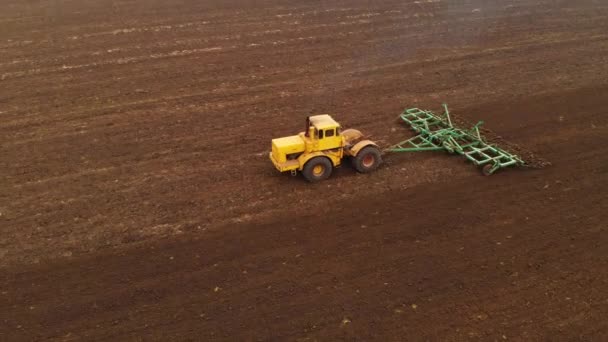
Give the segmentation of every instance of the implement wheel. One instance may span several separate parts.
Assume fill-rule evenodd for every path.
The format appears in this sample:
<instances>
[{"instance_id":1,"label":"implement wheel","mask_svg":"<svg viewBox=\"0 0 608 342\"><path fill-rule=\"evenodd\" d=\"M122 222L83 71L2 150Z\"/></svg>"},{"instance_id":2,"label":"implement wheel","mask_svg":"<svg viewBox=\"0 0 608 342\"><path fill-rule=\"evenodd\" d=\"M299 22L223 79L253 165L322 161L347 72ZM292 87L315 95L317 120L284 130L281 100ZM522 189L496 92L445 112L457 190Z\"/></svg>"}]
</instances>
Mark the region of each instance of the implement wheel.
<instances>
[{"instance_id":1,"label":"implement wheel","mask_svg":"<svg viewBox=\"0 0 608 342\"><path fill-rule=\"evenodd\" d=\"M352 160L353 167L360 173L368 173L376 170L382 161L380 152L378 148L374 146L367 146L358 152L358 153Z\"/></svg>"},{"instance_id":2,"label":"implement wheel","mask_svg":"<svg viewBox=\"0 0 608 342\"><path fill-rule=\"evenodd\" d=\"M329 159L325 157L315 157L307 162L304 167L302 171L304 178L308 181L313 183L321 181L327 179L332 174L333 166Z\"/></svg>"},{"instance_id":3,"label":"implement wheel","mask_svg":"<svg viewBox=\"0 0 608 342\"><path fill-rule=\"evenodd\" d=\"M492 175L494 171L491 170L494 168L494 165L490 164L487 164L482 167L482 171L483 175L488 176Z\"/></svg>"}]
</instances>

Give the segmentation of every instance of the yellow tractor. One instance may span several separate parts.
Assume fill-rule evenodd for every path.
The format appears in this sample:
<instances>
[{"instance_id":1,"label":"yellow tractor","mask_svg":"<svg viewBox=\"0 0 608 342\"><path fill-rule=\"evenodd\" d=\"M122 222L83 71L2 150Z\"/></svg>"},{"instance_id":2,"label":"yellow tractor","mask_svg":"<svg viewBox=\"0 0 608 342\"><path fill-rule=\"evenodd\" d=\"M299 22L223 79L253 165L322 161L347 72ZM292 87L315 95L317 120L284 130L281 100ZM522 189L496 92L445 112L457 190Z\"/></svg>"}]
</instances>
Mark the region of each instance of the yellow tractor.
<instances>
[{"instance_id":1,"label":"yellow tractor","mask_svg":"<svg viewBox=\"0 0 608 342\"><path fill-rule=\"evenodd\" d=\"M295 176L299 170L308 182L318 182L328 178L335 167L339 167L344 159L350 159L355 170L361 173L368 173L376 170L382 161L380 149L377 144L370 140L365 139L360 131L353 129L342 130L340 124L327 114L306 117L306 130L296 135L272 139L272 150L269 154L270 159L279 172L290 172Z\"/></svg>"}]
</instances>

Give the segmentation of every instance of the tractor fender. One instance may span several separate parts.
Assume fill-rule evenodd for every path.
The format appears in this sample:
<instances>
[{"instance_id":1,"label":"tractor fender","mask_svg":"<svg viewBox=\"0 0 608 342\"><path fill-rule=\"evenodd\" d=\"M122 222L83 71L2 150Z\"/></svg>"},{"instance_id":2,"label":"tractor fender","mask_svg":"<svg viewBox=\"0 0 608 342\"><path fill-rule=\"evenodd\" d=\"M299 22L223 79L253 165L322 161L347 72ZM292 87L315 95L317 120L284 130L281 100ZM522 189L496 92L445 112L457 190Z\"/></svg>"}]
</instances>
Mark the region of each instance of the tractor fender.
<instances>
[{"instance_id":1,"label":"tractor fender","mask_svg":"<svg viewBox=\"0 0 608 342\"><path fill-rule=\"evenodd\" d=\"M347 154L353 157L357 155L359 151L366 147L371 145L372 146L378 147L378 145L374 142L370 140L362 140L357 143L349 149L347 150Z\"/></svg>"},{"instance_id":2,"label":"tractor fender","mask_svg":"<svg viewBox=\"0 0 608 342\"><path fill-rule=\"evenodd\" d=\"M305 164L310 160L316 157L324 157L328 159L329 159L333 166L337 166L340 162L340 160L322 152L312 152L314 153L302 154L298 159L299 165L299 169L301 170L303 169Z\"/></svg>"},{"instance_id":3,"label":"tractor fender","mask_svg":"<svg viewBox=\"0 0 608 342\"><path fill-rule=\"evenodd\" d=\"M346 143L350 145L363 137L363 135L360 130L354 129L347 129L341 132L342 135L345 139Z\"/></svg>"}]
</instances>

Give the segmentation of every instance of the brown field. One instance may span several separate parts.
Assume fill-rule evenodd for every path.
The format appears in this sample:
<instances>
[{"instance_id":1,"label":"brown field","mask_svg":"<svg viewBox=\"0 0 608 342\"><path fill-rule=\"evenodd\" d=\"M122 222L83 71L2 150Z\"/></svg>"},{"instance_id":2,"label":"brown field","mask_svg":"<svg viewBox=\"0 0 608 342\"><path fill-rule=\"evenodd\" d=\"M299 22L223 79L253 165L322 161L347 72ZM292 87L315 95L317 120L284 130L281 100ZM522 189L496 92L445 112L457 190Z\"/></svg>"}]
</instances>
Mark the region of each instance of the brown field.
<instances>
[{"instance_id":1,"label":"brown field","mask_svg":"<svg viewBox=\"0 0 608 342\"><path fill-rule=\"evenodd\" d=\"M503 341L607 341L608 334L608 3L604 1L510 1L386 0L272 1L218 0L30 1L2 0L0 18L0 341L40 340L365 341ZM344 126L358 128L388 145L412 134L396 117L406 106L438 110L445 101L453 114L472 122L484 119L486 128L552 162L543 169L508 169L487 178L463 158L443 153L392 154L377 172L364 176L342 166L327 182L311 185L301 178L277 173L267 158L271 138L299 133L308 113L332 113Z\"/></svg>"}]
</instances>

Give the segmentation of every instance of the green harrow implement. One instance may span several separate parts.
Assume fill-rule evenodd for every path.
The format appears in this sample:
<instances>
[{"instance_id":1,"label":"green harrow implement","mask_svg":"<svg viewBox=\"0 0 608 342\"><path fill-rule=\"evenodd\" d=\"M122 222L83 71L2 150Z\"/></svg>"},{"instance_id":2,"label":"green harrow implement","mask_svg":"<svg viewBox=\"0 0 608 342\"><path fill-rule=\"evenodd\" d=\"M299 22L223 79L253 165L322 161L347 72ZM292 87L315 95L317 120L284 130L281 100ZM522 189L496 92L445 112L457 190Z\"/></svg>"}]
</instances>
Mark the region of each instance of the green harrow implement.
<instances>
[{"instance_id":1,"label":"green harrow implement","mask_svg":"<svg viewBox=\"0 0 608 342\"><path fill-rule=\"evenodd\" d=\"M413 108L406 109L400 116L418 135L389 147L384 151L394 152L438 151L444 150L450 153L458 153L476 165L481 167L484 175L490 175L499 169L516 165L525 165L524 161L518 156L486 142L481 136L479 129L483 122L478 123L469 130L454 127L447 107L444 103L445 112L443 117L437 115L430 111Z\"/></svg>"}]
</instances>

